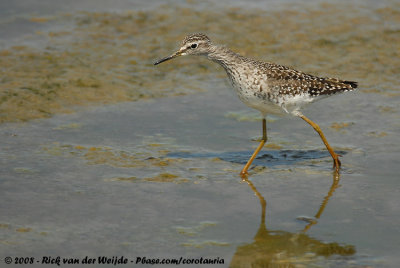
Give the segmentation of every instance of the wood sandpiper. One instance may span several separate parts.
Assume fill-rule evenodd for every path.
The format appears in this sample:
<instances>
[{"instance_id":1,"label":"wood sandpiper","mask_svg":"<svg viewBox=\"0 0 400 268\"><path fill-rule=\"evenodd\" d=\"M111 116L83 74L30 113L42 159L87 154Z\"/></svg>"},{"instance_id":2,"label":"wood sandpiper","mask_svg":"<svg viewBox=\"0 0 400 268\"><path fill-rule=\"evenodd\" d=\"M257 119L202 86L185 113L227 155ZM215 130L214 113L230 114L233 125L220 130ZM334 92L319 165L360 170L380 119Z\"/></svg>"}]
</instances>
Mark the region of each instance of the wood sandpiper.
<instances>
[{"instance_id":1,"label":"wood sandpiper","mask_svg":"<svg viewBox=\"0 0 400 268\"><path fill-rule=\"evenodd\" d=\"M353 90L357 88L357 82L341 80L334 78L323 78L304 73L284 66L272 63L255 60L240 55L232 51L226 47L213 44L209 38L204 34L196 33L185 37L179 50L171 55L161 59L154 63L156 65L179 56L190 55L199 55L204 56L222 66L226 72L241 101L248 106L261 112L262 116L262 125L263 133L261 141L259 145L242 170L240 175L246 175L251 164L267 140L266 119L266 114L288 113L301 118L313 127L320 136L322 140L333 159L333 168L338 172L341 165L339 158L327 141L323 133L318 125L303 115L300 110L307 104L317 100L334 94Z\"/></svg>"}]
</instances>

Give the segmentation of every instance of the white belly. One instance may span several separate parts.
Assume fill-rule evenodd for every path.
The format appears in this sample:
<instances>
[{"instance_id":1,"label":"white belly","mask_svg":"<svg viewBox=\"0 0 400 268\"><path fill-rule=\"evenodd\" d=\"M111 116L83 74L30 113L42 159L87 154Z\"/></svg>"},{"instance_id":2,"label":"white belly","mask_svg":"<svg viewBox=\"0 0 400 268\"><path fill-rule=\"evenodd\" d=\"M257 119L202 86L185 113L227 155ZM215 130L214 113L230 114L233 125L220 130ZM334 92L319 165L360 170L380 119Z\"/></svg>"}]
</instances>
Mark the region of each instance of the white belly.
<instances>
[{"instance_id":1,"label":"white belly","mask_svg":"<svg viewBox=\"0 0 400 268\"><path fill-rule=\"evenodd\" d=\"M237 81L233 79L230 79L233 87L234 87L240 100L248 106L261 112L264 117L268 114L281 115L288 111L282 108L280 104L271 100L271 93L267 92L268 86L264 81L259 81L257 82L253 81L249 81L249 78L241 77L241 81Z\"/></svg>"},{"instance_id":2,"label":"white belly","mask_svg":"<svg viewBox=\"0 0 400 268\"><path fill-rule=\"evenodd\" d=\"M240 82L231 80L233 87L236 89L239 99L248 106L261 112L264 116L268 114L281 115L289 113L289 114L298 115L298 113L301 108L315 100L308 94L294 95L296 96L288 95L283 96L279 94L279 89L270 89L266 81L248 81L242 79Z\"/></svg>"},{"instance_id":3,"label":"white belly","mask_svg":"<svg viewBox=\"0 0 400 268\"><path fill-rule=\"evenodd\" d=\"M269 101L271 100L265 99L265 100L259 97L254 95L254 93L247 91L238 90L237 93L240 100L248 106L261 112L264 116L268 114L281 115L285 113L286 112L279 104Z\"/></svg>"}]
</instances>

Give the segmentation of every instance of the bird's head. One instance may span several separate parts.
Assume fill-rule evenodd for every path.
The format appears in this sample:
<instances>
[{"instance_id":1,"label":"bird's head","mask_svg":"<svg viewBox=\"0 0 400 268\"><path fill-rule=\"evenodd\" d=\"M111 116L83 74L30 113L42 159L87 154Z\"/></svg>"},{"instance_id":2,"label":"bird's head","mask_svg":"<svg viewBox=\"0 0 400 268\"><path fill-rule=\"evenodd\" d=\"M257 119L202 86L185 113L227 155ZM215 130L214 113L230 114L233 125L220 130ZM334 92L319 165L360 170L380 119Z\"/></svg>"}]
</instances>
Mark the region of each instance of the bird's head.
<instances>
[{"instance_id":1,"label":"bird's head","mask_svg":"<svg viewBox=\"0 0 400 268\"><path fill-rule=\"evenodd\" d=\"M200 33L195 33L197 34L191 34L185 37L178 51L177 51L171 55L161 59L155 62L154 65L157 65L168 60L175 58L179 56L192 55L207 55L209 51L212 44L209 38L205 35Z\"/></svg>"}]
</instances>

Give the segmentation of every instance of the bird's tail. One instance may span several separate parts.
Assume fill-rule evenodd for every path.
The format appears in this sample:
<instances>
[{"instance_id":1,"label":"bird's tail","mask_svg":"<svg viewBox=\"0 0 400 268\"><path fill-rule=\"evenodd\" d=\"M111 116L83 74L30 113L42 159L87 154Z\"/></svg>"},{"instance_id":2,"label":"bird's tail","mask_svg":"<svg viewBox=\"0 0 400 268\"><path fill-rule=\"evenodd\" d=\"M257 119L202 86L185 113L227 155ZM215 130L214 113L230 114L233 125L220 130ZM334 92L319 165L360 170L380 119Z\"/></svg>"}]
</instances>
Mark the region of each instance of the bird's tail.
<instances>
[{"instance_id":1,"label":"bird's tail","mask_svg":"<svg viewBox=\"0 0 400 268\"><path fill-rule=\"evenodd\" d=\"M321 96L328 96L330 95L348 91L351 91L357 88L358 86L357 82L351 81L340 80L336 78L324 78L319 81L322 84L319 84L315 87L310 87L309 90L309 94L316 97Z\"/></svg>"},{"instance_id":2,"label":"bird's tail","mask_svg":"<svg viewBox=\"0 0 400 268\"><path fill-rule=\"evenodd\" d=\"M350 86L351 88L350 90L356 89L358 87L358 83L354 81L340 81L343 83Z\"/></svg>"}]
</instances>

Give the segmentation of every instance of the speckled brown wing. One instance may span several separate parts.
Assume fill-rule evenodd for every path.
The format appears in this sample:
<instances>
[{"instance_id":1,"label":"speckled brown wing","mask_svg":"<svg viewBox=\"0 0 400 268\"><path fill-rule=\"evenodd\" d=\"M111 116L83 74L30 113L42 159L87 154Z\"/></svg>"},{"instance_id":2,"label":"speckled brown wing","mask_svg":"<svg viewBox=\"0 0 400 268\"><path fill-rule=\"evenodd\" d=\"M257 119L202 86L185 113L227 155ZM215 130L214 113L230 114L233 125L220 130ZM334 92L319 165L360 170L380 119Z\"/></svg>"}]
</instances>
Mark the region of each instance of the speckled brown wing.
<instances>
[{"instance_id":1,"label":"speckled brown wing","mask_svg":"<svg viewBox=\"0 0 400 268\"><path fill-rule=\"evenodd\" d=\"M269 63L264 63L262 67L269 70L267 72L269 84L274 88L279 89L279 95L284 95L293 96L306 93L313 97L326 96L342 92L354 90L357 86L357 82L340 80L335 78L323 78L304 73L285 66Z\"/></svg>"}]
</instances>

